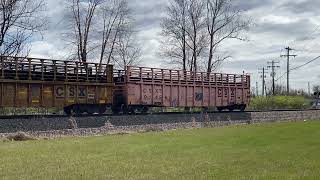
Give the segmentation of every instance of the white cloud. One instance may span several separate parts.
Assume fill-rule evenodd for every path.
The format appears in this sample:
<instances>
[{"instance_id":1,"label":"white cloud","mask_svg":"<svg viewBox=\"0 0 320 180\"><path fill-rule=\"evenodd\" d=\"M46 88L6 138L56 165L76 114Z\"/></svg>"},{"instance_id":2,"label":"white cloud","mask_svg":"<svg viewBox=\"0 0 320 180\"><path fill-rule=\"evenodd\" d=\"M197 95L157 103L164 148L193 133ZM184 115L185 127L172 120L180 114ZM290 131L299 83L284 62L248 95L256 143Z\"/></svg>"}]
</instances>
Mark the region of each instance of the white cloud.
<instances>
[{"instance_id":1,"label":"white cloud","mask_svg":"<svg viewBox=\"0 0 320 180\"><path fill-rule=\"evenodd\" d=\"M246 1L240 0L235 0L238 6L249 11L245 14L249 14L255 24L248 33L250 42L232 41L228 41L224 46L224 50L228 50L234 57L225 63L222 70L228 73L240 73L244 70L252 75L252 81L254 86L256 81L261 81L258 74L258 67L267 66L267 61L275 59L279 60L282 67L278 74L285 72L286 63L285 59L280 59L280 54L284 54L283 47L290 45L298 51L292 52L300 56L291 61L293 67L300 65L316 56L320 54L320 46L318 38L320 34L320 13L317 6L306 5L311 0L298 1L294 3L289 0L269 0L265 1L257 0ZM160 20L165 14L165 7L169 0L129 0L130 5L133 9L138 26L138 40L141 44L143 48L143 65L148 66L163 67L162 60L157 54L159 48L160 42L159 32L161 31L160 26ZM46 58L57 58L61 59L67 57L70 52L65 48L67 43L63 38L62 34L65 27L63 23L65 7L65 0L48 0L48 14L51 18L50 26L43 39L37 40L32 43L32 50L31 55ZM293 87L298 88L305 88L309 80L313 84L320 84L319 77L320 73L319 70L320 60L291 73L292 78L291 82ZM285 79L280 79L283 84Z\"/></svg>"}]
</instances>

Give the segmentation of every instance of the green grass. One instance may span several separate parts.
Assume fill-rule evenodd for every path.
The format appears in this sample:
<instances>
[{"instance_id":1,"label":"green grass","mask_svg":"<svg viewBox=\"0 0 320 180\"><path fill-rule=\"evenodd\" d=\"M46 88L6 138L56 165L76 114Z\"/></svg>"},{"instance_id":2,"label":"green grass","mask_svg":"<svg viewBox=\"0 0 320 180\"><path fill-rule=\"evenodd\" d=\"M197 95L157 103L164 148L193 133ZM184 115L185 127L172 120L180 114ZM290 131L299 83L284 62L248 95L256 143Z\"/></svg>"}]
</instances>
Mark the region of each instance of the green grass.
<instances>
[{"instance_id":1,"label":"green grass","mask_svg":"<svg viewBox=\"0 0 320 180\"><path fill-rule=\"evenodd\" d=\"M320 175L320 122L310 122L284 123L216 128L209 129L183 130L155 133L124 135L118 135L102 137L72 138L21 142L0 142L0 179L318 179Z\"/></svg>"}]
</instances>

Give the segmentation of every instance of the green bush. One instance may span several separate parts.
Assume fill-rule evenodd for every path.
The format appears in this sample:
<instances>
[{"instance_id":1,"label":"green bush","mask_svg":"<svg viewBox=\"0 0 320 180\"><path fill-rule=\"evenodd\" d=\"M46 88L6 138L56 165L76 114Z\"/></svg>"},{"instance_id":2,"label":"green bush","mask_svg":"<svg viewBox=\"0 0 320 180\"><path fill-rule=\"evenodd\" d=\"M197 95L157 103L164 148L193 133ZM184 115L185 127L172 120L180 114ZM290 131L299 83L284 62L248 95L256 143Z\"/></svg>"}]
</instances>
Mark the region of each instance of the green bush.
<instances>
[{"instance_id":1,"label":"green bush","mask_svg":"<svg viewBox=\"0 0 320 180\"><path fill-rule=\"evenodd\" d=\"M252 98L249 107L249 109L254 110L270 110L289 109L306 109L310 107L310 104L307 99L302 96L268 96L266 97L258 97Z\"/></svg>"}]
</instances>

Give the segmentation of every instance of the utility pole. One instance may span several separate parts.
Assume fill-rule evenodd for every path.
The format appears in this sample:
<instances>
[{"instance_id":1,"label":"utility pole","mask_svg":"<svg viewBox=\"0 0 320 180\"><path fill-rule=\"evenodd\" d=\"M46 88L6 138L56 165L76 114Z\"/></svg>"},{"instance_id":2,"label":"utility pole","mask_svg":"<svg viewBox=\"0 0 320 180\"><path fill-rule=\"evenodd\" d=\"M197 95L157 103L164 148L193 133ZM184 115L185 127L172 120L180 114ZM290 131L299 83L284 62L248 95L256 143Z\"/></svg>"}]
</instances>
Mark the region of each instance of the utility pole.
<instances>
[{"instance_id":1,"label":"utility pole","mask_svg":"<svg viewBox=\"0 0 320 180\"><path fill-rule=\"evenodd\" d=\"M262 96L266 95L265 94L265 81L266 75L265 74L267 73L265 67L261 68L263 69L259 69L263 71L258 72L262 74L261 76L262 80Z\"/></svg>"},{"instance_id":2,"label":"utility pole","mask_svg":"<svg viewBox=\"0 0 320 180\"><path fill-rule=\"evenodd\" d=\"M286 55L282 55L279 57L287 57L287 95L289 95L290 91L289 81L290 75L290 57L295 57L298 55L292 55L291 56L290 51L295 50L289 47L286 47L285 50L287 50L287 54Z\"/></svg>"},{"instance_id":3,"label":"utility pole","mask_svg":"<svg viewBox=\"0 0 320 180\"><path fill-rule=\"evenodd\" d=\"M259 96L259 91L258 82L256 82L256 96Z\"/></svg>"},{"instance_id":4,"label":"utility pole","mask_svg":"<svg viewBox=\"0 0 320 180\"><path fill-rule=\"evenodd\" d=\"M311 95L310 82L308 82L308 95L310 96Z\"/></svg>"},{"instance_id":5,"label":"utility pole","mask_svg":"<svg viewBox=\"0 0 320 180\"><path fill-rule=\"evenodd\" d=\"M275 72L275 68L280 68L280 66L276 66L277 63L281 63L278 61L274 61L274 60L270 62L267 63L272 65L267 67L272 69L271 78L272 76L272 91L274 97L275 94L275 77L276 73Z\"/></svg>"}]
</instances>

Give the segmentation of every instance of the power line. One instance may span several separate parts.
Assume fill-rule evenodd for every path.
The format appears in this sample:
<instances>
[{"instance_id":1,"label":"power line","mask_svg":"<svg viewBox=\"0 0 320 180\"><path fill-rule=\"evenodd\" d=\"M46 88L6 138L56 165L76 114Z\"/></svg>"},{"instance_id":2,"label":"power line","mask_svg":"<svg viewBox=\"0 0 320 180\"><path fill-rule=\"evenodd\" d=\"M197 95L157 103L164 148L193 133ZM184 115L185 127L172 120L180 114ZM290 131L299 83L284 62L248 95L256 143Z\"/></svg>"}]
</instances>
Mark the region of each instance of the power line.
<instances>
[{"instance_id":1,"label":"power line","mask_svg":"<svg viewBox=\"0 0 320 180\"><path fill-rule=\"evenodd\" d=\"M291 70L295 70L300 69L300 68L305 66L315 61L320 58L320 56L317 57L307 62L306 63L291 69Z\"/></svg>"},{"instance_id":2,"label":"power line","mask_svg":"<svg viewBox=\"0 0 320 180\"><path fill-rule=\"evenodd\" d=\"M320 58L320 56L317 57L311 60L306 63L299 66L295 67L289 70L291 70L291 71L300 69L301 68L315 61ZM281 75L278 79L274 80L276 81L280 80L282 78L284 78L282 77L288 73L286 71L285 73Z\"/></svg>"}]
</instances>

